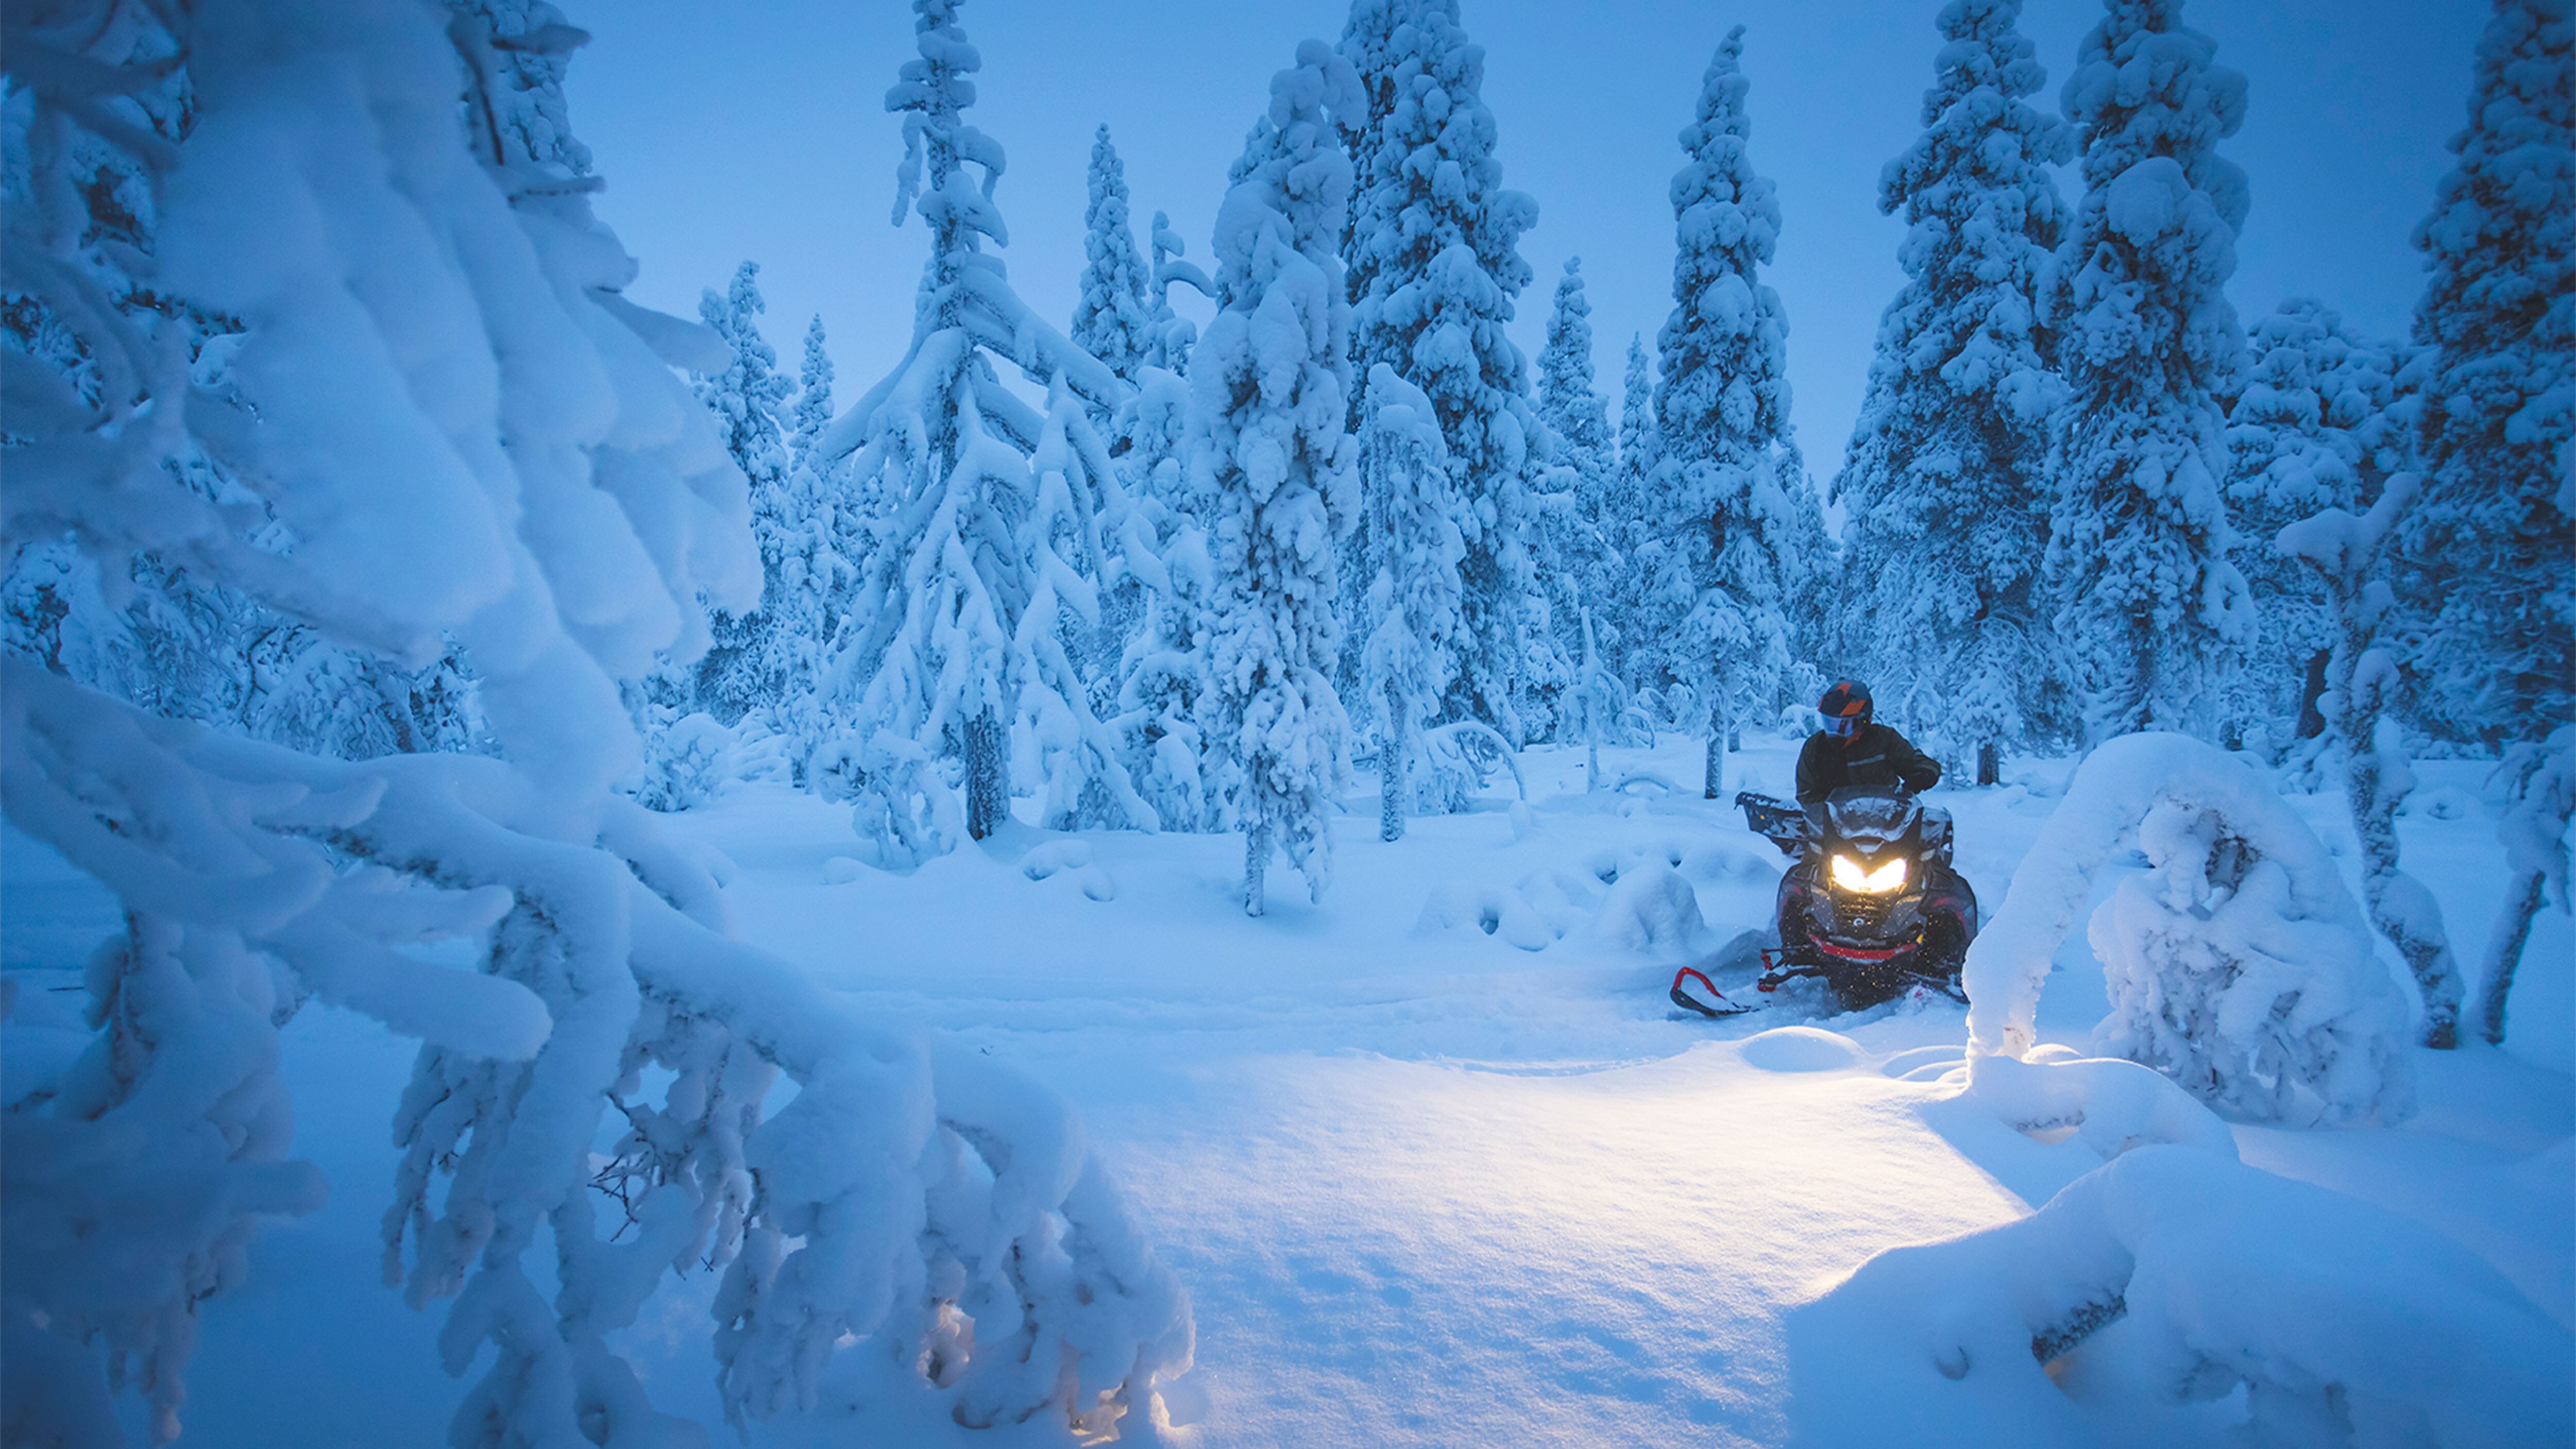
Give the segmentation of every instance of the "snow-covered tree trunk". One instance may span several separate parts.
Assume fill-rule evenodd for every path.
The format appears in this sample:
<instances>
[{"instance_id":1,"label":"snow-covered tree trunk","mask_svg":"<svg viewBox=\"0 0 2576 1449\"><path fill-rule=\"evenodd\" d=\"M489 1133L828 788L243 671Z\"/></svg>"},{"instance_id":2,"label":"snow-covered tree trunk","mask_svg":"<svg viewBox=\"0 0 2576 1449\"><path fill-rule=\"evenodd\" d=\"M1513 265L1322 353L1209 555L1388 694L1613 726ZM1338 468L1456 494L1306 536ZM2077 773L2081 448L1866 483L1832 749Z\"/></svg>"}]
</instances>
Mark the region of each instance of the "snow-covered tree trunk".
<instances>
[{"instance_id":1,"label":"snow-covered tree trunk","mask_svg":"<svg viewBox=\"0 0 2576 1449\"><path fill-rule=\"evenodd\" d=\"M2003 745L2025 747L2065 736L2063 666L2042 625L2038 574L2047 541L2049 423L2065 393L2053 367L2054 336L2036 320L2036 294L2068 217L2049 167L2071 156L2072 132L2028 103L2046 79L2017 23L2021 0L1957 0L1940 11L1936 84L1923 95L1923 135L1882 170L1878 205L1909 223L1898 255L1909 280L1882 314L1864 407L1834 491L1848 518L1840 616L1831 621L1846 668L1870 681L1882 712L1904 723L1922 746L1954 764L1971 751L1988 763Z\"/></svg>"},{"instance_id":2,"label":"snow-covered tree trunk","mask_svg":"<svg viewBox=\"0 0 2576 1449\"><path fill-rule=\"evenodd\" d=\"M2427 347L2404 381L2421 395L2420 446L2425 498L2405 523L2400 591L2431 624L2410 660L2423 679L2416 693L2429 722L2451 735L2492 741L2539 741L2576 708L2576 583L2571 583L2568 537L2576 519L2576 104L2568 83L2576 25L2568 0L2497 0L2476 54L2467 125L2447 143L2458 158L2413 237L2429 275L2415 315L2415 340Z\"/></svg>"},{"instance_id":3,"label":"snow-covered tree trunk","mask_svg":"<svg viewBox=\"0 0 2576 1449\"><path fill-rule=\"evenodd\" d=\"M2219 690L2234 653L2252 641L2244 580L2229 559L2220 399L2240 375L2244 335L2223 292L2249 202L2244 174L2214 149L2243 122L2244 76L2214 63L2214 41L2181 25L2182 0L2104 0L2107 15L2084 39L2060 104L2080 132L2085 191L2043 310L2055 329L2070 401L2054 458L2057 490L2046 563L2057 595L2056 628L2069 653L2091 740L2152 727L2205 735L2214 729Z\"/></svg>"},{"instance_id":4,"label":"snow-covered tree trunk","mask_svg":"<svg viewBox=\"0 0 2576 1449\"><path fill-rule=\"evenodd\" d=\"M2335 507L2282 529L2280 551L2308 563L2322 579L2336 630L2323 705L2330 735L2345 751L2348 801L2364 857L2364 890L2372 923L2406 961L2422 996L2424 1046L2455 1047L2463 987L2437 903L2428 889L2401 868L2395 812L2415 785L2392 708L2398 677L2396 661L2380 644L2381 625L2395 602L2377 561L2378 552L2418 495L2414 474L2393 475L2370 511L2361 518Z\"/></svg>"},{"instance_id":5,"label":"snow-covered tree trunk","mask_svg":"<svg viewBox=\"0 0 2576 1449\"><path fill-rule=\"evenodd\" d=\"M2489 1044L2501 1045L2506 1037L2508 1001L2533 918L2552 897L2562 913L2570 911L2568 832L2571 814L2576 814L2576 726L2562 726L2541 745L2520 745L2511 750L2497 770L2509 783L2509 806L2498 826L2511 876L2482 961L2476 1027Z\"/></svg>"},{"instance_id":6,"label":"snow-covered tree trunk","mask_svg":"<svg viewBox=\"0 0 2576 1449\"><path fill-rule=\"evenodd\" d=\"M1273 77L1271 107L1251 132L1220 210L1214 243L1220 310L1191 358L1187 455L1193 490L1208 502L1216 577L1202 722L1209 746L1241 770L1237 809L1246 833L1245 909L1262 914L1267 859L1274 846L1287 852L1319 899L1329 879L1331 794L1342 769L1347 720L1331 683L1337 649L1335 543L1351 529L1356 442L1345 429L1349 310L1333 248L1343 229L1352 175L1333 123L1364 105L1351 66L1320 41L1300 45L1295 66Z\"/></svg>"}]
</instances>

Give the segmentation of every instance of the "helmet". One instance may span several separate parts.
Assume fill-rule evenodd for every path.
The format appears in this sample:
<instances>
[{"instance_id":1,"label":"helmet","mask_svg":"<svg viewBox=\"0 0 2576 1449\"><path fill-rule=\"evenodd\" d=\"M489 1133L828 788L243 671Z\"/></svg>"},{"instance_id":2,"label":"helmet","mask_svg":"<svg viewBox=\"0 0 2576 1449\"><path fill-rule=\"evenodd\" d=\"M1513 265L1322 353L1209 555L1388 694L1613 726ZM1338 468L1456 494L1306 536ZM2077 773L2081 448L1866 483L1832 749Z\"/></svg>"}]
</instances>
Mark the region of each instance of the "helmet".
<instances>
[{"instance_id":1,"label":"helmet","mask_svg":"<svg viewBox=\"0 0 2576 1449\"><path fill-rule=\"evenodd\" d=\"M1870 723L1874 705L1869 690L1860 682L1846 679L1834 683L1824 694L1818 706L1826 732L1838 738L1848 739Z\"/></svg>"}]
</instances>

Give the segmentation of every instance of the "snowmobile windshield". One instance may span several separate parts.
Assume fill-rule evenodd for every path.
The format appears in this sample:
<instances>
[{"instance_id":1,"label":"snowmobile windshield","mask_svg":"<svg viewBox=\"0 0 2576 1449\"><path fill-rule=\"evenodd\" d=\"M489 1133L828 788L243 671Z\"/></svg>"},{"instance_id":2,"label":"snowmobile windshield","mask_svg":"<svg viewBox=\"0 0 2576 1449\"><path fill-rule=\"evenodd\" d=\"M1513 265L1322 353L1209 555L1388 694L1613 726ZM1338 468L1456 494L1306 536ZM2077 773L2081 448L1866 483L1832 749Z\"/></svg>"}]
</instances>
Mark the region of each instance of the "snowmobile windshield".
<instances>
[{"instance_id":1,"label":"snowmobile windshield","mask_svg":"<svg viewBox=\"0 0 2576 1449\"><path fill-rule=\"evenodd\" d=\"M1920 808L1912 799L1887 792L1838 791L1825 805L1829 833L1842 839L1877 846L1896 840L1910 829L1920 816Z\"/></svg>"}]
</instances>

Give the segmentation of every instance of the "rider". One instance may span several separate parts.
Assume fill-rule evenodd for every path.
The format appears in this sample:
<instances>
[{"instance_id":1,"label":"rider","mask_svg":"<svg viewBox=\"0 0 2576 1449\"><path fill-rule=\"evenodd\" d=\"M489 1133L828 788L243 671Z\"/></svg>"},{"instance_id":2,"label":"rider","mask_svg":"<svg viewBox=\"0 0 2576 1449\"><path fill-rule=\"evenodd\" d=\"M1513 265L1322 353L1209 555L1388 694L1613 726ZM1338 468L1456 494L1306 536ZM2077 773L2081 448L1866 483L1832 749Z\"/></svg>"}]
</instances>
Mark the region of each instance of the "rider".
<instances>
[{"instance_id":1,"label":"rider","mask_svg":"<svg viewBox=\"0 0 2576 1449\"><path fill-rule=\"evenodd\" d=\"M1900 788L1911 794L1931 789L1941 777L1941 767L1892 728L1872 722L1873 701L1865 684L1847 679L1832 684L1819 702L1824 728L1805 743L1796 766L1796 796L1800 805L1813 805L1826 799L1834 790L1848 786Z\"/></svg>"},{"instance_id":2,"label":"rider","mask_svg":"<svg viewBox=\"0 0 2576 1449\"><path fill-rule=\"evenodd\" d=\"M1935 786L1942 770L1893 728L1872 722L1872 698L1864 684L1848 679L1833 683L1819 703L1825 727L1807 741L1797 762L1797 801L1812 808L1846 786L1919 793ZM1936 975L1956 974L1966 943L1977 927L1974 895L1944 859L1927 859L1925 913L1939 939L1921 963ZM1819 862L1807 857L1783 875L1777 905L1779 935L1785 957L1803 961L1812 955L1806 900Z\"/></svg>"}]
</instances>

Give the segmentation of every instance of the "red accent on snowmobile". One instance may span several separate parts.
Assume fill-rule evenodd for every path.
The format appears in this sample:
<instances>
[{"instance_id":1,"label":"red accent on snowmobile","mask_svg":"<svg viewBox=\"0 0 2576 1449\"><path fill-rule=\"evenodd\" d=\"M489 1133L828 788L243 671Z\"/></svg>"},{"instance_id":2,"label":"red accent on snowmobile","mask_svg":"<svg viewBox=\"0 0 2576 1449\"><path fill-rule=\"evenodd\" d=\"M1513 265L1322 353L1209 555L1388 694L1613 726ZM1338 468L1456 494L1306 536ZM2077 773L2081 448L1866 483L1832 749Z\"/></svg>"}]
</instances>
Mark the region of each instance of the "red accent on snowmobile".
<instances>
[{"instance_id":1,"label":"red accent on snowmobile","mask_svg":"<svg viewBox=\"0 0 2576 1449\"><path fill-rule=\"evenodd\" d=\"M1876 949L1842 946L1819 936L1812 942L1817 949L1842 959L1859 961L1882 962L1894 959L1917 949L1917 944L1911 942L1894 948Z\"/></svg>"}]
</instances>

